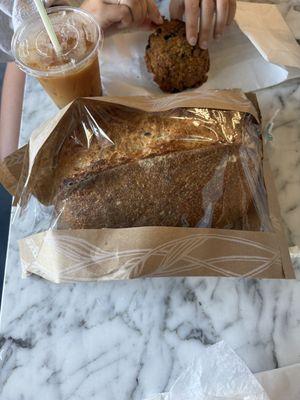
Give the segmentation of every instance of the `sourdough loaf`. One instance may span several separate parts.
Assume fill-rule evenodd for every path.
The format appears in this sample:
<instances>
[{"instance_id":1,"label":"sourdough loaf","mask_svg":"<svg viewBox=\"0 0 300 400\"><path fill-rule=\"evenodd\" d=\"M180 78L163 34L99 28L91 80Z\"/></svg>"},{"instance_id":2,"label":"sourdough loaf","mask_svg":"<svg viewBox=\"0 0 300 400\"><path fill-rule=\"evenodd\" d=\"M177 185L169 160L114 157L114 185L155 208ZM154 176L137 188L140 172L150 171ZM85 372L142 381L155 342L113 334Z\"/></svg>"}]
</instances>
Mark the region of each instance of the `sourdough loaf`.
<instances>
[{"instance_id":1,"label":"sourdough loaf","mask_svg":"<svg viewBox=\"0 0 300 400\"><path fill-rule=\"evenodd\" d=\"M58 223L60 228L120 228L138 226L205 226L223 228L245 228L249 208L253 205L253 191L259 178L262 153L260 140L255 131L255 120L248 114L232 111L223 111L203 109L176 109L167 112L149 113L115 105L108 104L101 107L101 111L93 112L93 135L86 129L78 128L65 139L57 160L55 183L57 187L55 206L59 216Z\"/></svg>"}]
</instances>

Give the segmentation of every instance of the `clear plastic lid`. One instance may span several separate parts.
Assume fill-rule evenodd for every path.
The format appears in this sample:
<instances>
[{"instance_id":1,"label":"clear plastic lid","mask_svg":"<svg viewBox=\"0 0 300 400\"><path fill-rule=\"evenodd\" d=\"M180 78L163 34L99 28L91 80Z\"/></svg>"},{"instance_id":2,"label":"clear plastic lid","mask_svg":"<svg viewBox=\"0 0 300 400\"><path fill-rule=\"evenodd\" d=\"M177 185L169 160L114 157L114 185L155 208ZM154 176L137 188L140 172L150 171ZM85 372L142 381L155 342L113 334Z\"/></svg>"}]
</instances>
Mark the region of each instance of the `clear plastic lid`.
<instances>
[{"instance_id":1,"label":"clear plastic lid","mask_svg":"<svg viewBox=\"0 0 300 400\"><path fill-rule=\"evenodd\" d=\"M54 7L48 10L48 14L50 18L63 51L62 57L57 55L41 20L38 14L33 15L30 19L25 21L19 28L14 35L12 42L12 50L17 63L22 70L37 77L60 75L81 67L86 62L95 55L102 43L103 39L102 33L98 24L90 14L83 10L71 7Z\"/></svg>"}]
</instances>

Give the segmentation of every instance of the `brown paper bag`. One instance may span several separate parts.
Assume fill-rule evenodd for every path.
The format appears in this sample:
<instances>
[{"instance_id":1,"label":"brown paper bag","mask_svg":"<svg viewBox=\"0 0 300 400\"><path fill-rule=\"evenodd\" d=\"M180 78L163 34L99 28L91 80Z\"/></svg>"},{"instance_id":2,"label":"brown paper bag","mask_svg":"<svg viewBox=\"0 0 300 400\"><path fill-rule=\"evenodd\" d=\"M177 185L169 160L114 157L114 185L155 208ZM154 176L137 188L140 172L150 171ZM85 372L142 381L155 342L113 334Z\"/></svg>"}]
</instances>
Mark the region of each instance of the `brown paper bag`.
<instances>
[{"instance_id":1,"label":"brown paper bag","mask_svg":"<svg viewBox=\"0 0 300 400\"><path fill-rule=\"evenodd\" d=\"M272 223L272 229L266 232L222 229L151 226L113 229L51 229L30 235L19 241L22 265L24 274L34 273L56 283L67 282L162 276L219 276L269 278L294 278L294 272L290 261L287 243L283 234L279 208L267 160L265 158L262 167L267 190L269 216ZM33 133L29 145L8 157L0 167L0 180L12 194L17 196L18 207L22 210L32 196L37 199L41 207L51 207L58 189L53 175L59 151L66 137L82 117L78 112L78 104L84 108L92 104L100 109L104 104L119 105L150 113L163 112L174 109L195 107L199 109L228 110L249 114L259 121L259 110L239 89L234 91L211 91L199 93L187 93L169 96L85 99L79 99L60 112L57 117Z\"/></svg>"}]
</instances>

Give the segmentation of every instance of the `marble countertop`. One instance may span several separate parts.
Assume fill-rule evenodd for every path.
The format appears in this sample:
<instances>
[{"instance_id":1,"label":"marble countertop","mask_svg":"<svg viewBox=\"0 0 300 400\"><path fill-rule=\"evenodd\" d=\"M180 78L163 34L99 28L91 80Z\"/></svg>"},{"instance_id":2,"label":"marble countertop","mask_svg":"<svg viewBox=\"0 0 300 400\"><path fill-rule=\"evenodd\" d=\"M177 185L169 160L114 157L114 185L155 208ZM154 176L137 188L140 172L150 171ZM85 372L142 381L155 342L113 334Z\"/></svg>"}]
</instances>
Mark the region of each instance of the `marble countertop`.
<instances>
[{"instance_id":1,"label":"marble countertop","mask_svg":"<svg viewBox=\"0 0 300 400\"><path fill-rule=\"evenodd\" d=\"M294 264L298 280L289 281L217 278L184 278L144 279L126 282L112 282L81 284L55 285L38 278L21 279L18 250L16 238L22 228L14 219L11 225L1 316L0 357L0 400L94 400L140 400L149 395L167 390L183 369L200 353L203 346L214 343L222 339L232 346L253 372L262 371L300 362L300 257L297 246L300 242L300 80L295 80L263 91L258 94L265 122L279 109L281 110L274 122L273 140L268 148ZM27 79L22 128L21 144L27 142L32 130L45 120L55 114L56 110L35 80Z\"/></svg>"}]
</instances>

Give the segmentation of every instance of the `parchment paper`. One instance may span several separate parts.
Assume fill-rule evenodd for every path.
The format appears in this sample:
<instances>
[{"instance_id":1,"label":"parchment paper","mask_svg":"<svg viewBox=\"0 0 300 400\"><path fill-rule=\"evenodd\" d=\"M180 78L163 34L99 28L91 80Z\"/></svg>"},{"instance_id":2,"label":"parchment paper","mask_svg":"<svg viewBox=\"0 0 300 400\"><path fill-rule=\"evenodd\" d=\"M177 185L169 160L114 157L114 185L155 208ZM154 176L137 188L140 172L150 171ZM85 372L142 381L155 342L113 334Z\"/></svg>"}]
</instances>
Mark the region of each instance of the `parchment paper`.
<instances>
[{"instance_id":1,"label":"parchment paper","mask_svg":"<svg viewBox=\"0 0 300 400\"><path fill-rule=\"evenodd\" d=\"M263 387L266 392L271 400L300 400L300 383L299 379L300 375L300 364L295 364L293 365L269 371L262 372L255 375L258 380Z\"/></svg>"}]
</instances>

